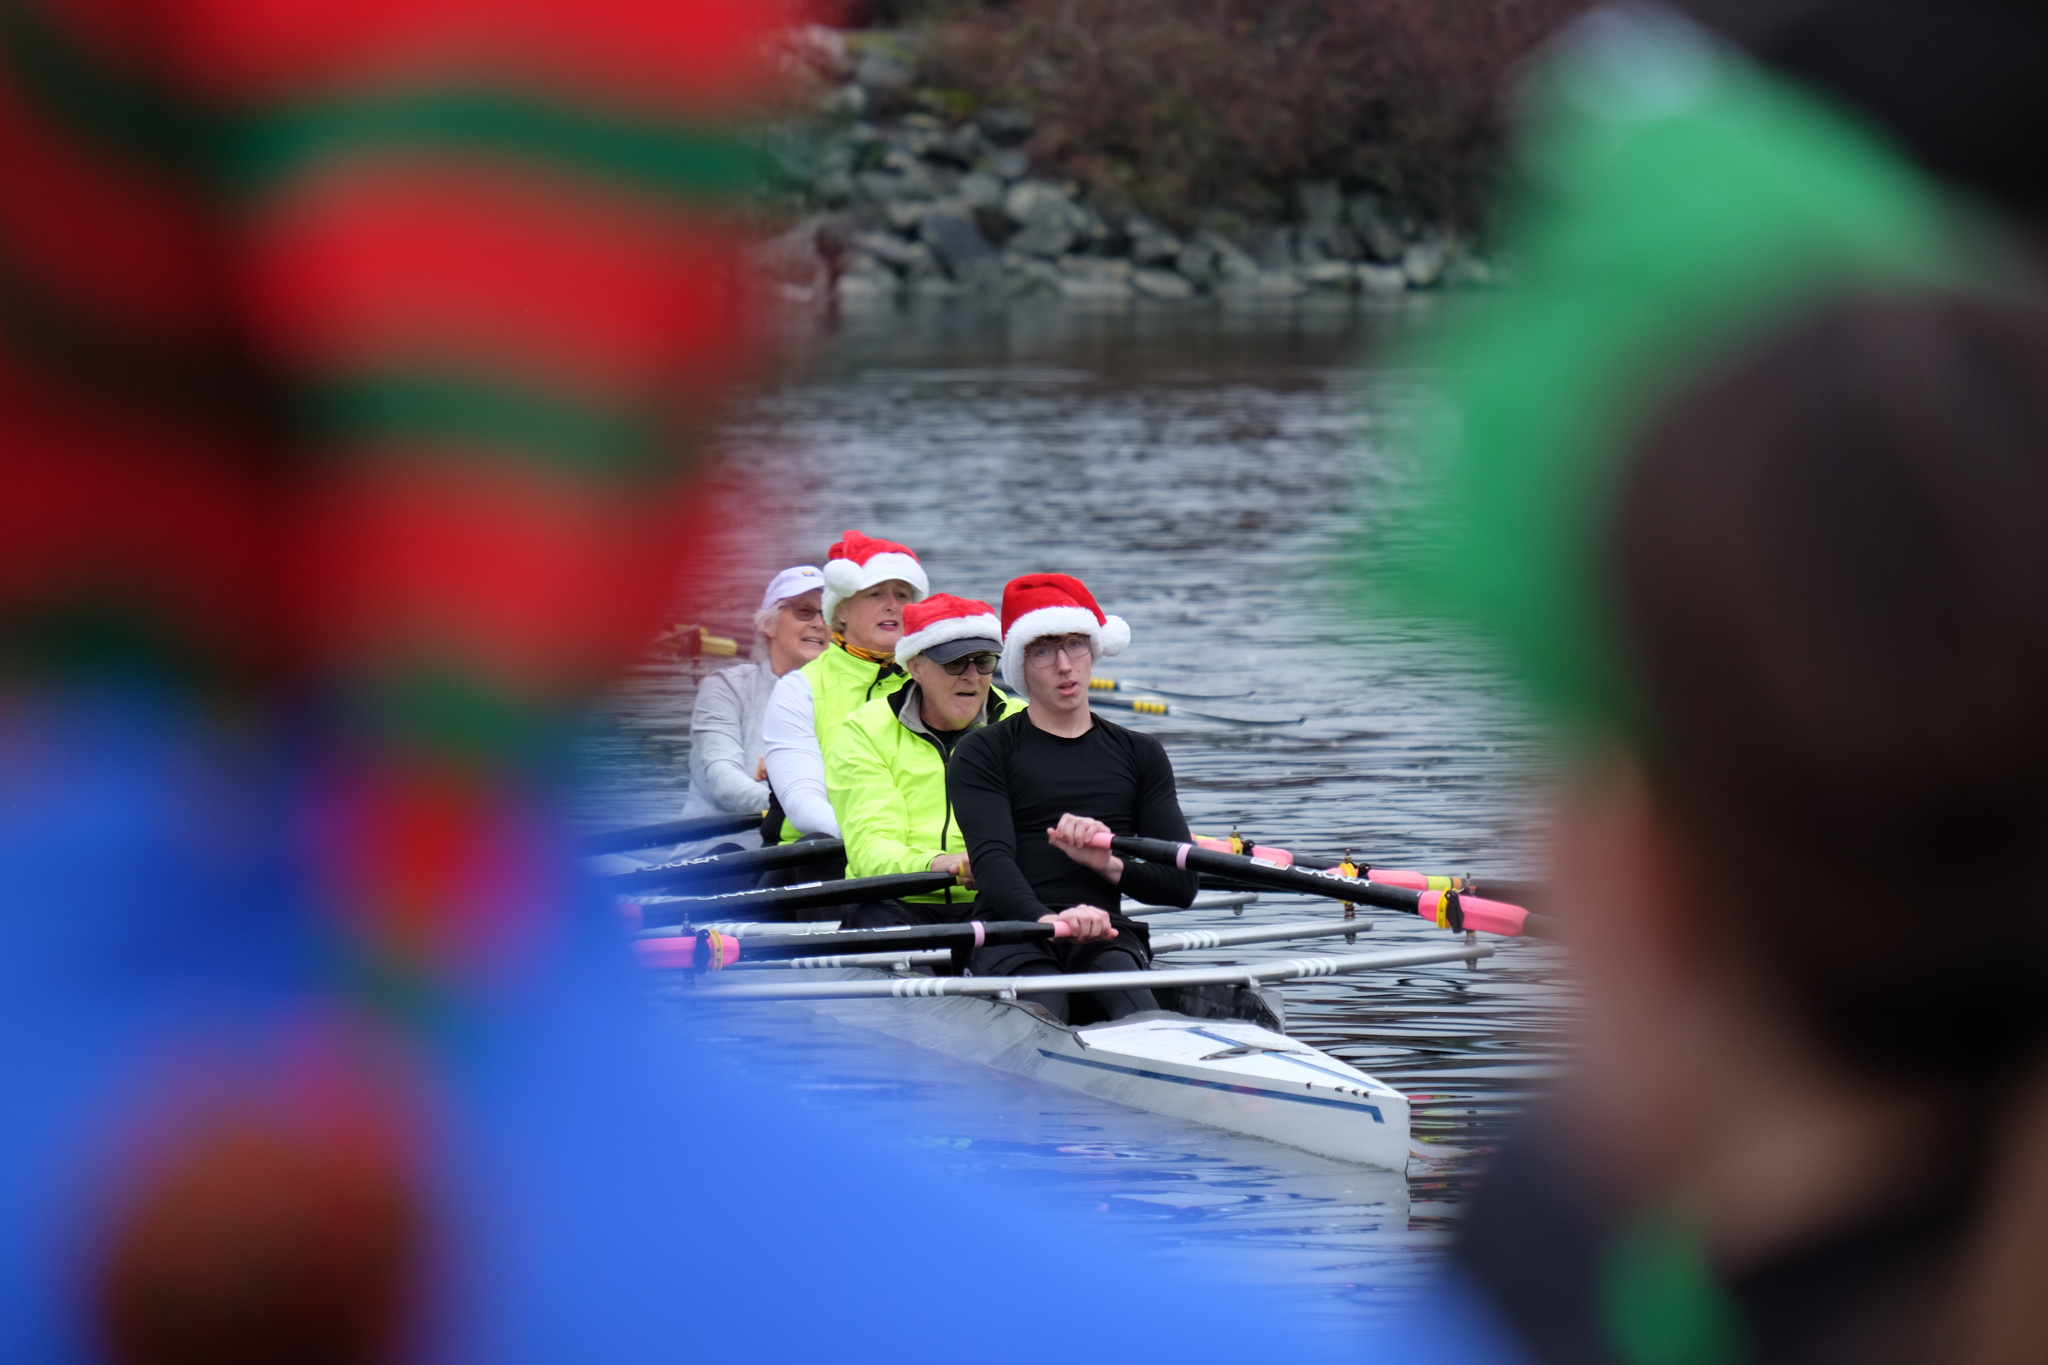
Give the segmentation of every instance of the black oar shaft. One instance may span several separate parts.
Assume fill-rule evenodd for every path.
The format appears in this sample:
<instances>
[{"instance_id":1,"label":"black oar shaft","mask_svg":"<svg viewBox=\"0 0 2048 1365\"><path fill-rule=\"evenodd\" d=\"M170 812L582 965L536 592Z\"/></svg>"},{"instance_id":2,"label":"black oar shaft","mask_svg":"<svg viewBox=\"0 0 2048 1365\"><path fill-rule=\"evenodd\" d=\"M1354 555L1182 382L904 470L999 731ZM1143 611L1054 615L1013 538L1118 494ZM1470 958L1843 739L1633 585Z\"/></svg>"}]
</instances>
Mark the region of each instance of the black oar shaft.
<instances>
[{"instance_id":1,"label":"black oar shaft","mask_svg":"<svg viewBox=\"0 0 2048 1365\"><path fill-rule=\"evenodd\" d=\"M850 930L807 934L761 935L749 934L739 940L739 960L782 960L815 956L836 951L878 952L999 946L1052 939L1058 935L1058 926L1050 923L997 921Z\"/></svg>"},{"instance_id":2,"label":"black oar shaft","mask_svg":"<svg viewBox=\"0 0 2048 1365\"><path fill-rule=\"evenodd\" d=\"M1465 929L1460 913L1459 893L1422 892L1310 869L1281 866L1268 861L1205 849L1197 845L1133 836L1115 836L1109 846L1115 853L1224 877L1241 884L1326 897L1414 914L1421 913L1425 896L1449 911L1448 928ZM1543 917L1521 911L1519 907L1505 906L1497 908L1519 918L1519 932L1551 938L1549 922ZM1475 907L1487 904L1474 897ZM1501 932L1518 932L1513 926Z\"/></svg>"},{"instance_id":3,"label":"black oar shaft","mask_svg":"<svg viewBox=\"0 0 2048 1365\"><path fill-rule=\"evenodd\" d=\"M640 907L643 928L739 918L749 914L843 906L939 891L957 884L951 873L925 872L826 882L659 902Z\"/></svg>"},{"instance_id":4,"label":"black oar shaft","mask_svg":"<svg viewBox=\"0 0 2048 1365\"><path fill-rule=\"evenodd\" d=\"M753 875L794 867L811 867L836 873L845 869L845 850L842 840L823 838L802 840L776 846L692 858L602 879L606 891L621 895L646 894L732 876Z\"/></svg>"},{"instance_id":5,"label":"black oar shaft","mask_svg":"<svg viewBox=\"0 0 2048 1365\"><path fill-rule=\"evenodd\" d=\"M578 842L579 851L586 856L625 852L699 840L758 828L765 816L762 812L727 814L693 818L606 832L586 837Z\"/></svg>"}]
</instances>

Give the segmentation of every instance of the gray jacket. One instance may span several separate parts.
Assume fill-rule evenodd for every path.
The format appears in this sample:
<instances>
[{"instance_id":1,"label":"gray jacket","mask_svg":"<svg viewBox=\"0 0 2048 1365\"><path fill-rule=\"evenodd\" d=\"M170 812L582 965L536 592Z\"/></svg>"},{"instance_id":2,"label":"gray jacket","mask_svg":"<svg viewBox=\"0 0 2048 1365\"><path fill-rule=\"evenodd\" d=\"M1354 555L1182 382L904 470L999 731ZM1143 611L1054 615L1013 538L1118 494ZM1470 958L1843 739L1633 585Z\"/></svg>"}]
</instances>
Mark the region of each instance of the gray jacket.
<instances>
[{"instance_id":1,"label":"gray jacket","mask_svg":"<svg viewBox=\"0 0 2048 1365\"><path fill-rule=\"evenodd\" d=\"M699 686L691 723L690 783L683 818L730 812L761 811L767 806L770 792L767 783L754 779L763 754L762 721L767 702L777 679L765 658L733 666L705 678Z\"/></svg>"}]
</instances>

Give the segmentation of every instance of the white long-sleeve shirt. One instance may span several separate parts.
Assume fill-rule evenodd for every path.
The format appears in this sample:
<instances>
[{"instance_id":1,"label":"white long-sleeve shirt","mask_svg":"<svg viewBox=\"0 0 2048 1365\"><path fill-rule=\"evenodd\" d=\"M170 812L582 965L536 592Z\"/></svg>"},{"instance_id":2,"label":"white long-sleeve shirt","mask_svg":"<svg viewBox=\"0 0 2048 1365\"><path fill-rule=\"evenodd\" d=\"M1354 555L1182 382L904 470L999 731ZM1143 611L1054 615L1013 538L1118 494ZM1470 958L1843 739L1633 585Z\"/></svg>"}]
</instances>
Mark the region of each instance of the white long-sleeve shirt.
<instances>
[{"instance_id":1,"label":"white long-sleeve shirt","mask_svg":"<svg viewBox=\"0 0 2048 1365\"><path fill-rule=\"evenodd\" d=\"M839 837L839 825L827 794L823 754L816 735L811 686L798 669L779 678L768 698L762 726L769 781L790 823L800 832Z\"/></svg>"}]
</instances>

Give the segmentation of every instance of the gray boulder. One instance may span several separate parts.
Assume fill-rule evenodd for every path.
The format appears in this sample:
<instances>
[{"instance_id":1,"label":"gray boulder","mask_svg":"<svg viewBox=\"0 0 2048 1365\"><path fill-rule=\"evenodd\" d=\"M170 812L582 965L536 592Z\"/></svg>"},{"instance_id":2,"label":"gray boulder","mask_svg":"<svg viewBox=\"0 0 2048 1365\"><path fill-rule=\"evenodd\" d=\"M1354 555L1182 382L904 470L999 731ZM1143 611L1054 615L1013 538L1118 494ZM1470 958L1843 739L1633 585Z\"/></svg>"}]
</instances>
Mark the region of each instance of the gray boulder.
<instances>
[{"instance_id":1,"label":"gray boulder","mask_svg":"<svg viewBox=\"0 0 2048 1365\"><path fill-rule=\"evenodd\" d=\"M1188 279L1175 271L1161 269L1141 268L1133 271L1130 278L1134 290L1141 296L1157 299L1170 300L1191 298L1195 292L1194 287Z\"/></svg>"},{"instance_id":2,"label":"gray boulder","mask_svg":"<svg viewBox=\"0 0 2048 1365\"><path fill-rule=\"evenodd\" d=\"M930 201L924 197L896 199L884 205L884 215L890 226L900 233L913 233L922 217L931 207Z\"/></svg>"},{"instance_id":3,"label":"gray boulder","mask_svg":"<svg viewBox=\"0 0 2048 1365\"><path fill-rule=\"evenodd\" d=\"M898 272L907 271L922 249L920 244L908 241L891 233L871 231L858 233L853 240L855 248Z\"/></svg>"},{"instance_id":4,"label":"gray boulder","mask_svg":"<svg viewBox=\"0 0 2048 1365\"><path fill-rule=\"evenodd\" d=\"M1123 231L1129 242L1129 255L1134 264L1143 267L1168 267L1176 260L1184 245L1181 241L1145 215L1134 213L1126 218Z\"/></svg>"},{"instance_id":5,"label":"gray boulder","mask_svg":"<svg viewBox=\"0 0 2048 1365\"><path fill-rule=\"evenodd\" d=\"M1189 247L1206 253L1215 261L1212 268L1215 282L1219 284L1255 281L1261 273L1258 263L1249 255L1220 234L1211 230L1198 231L1190 240ZM1198 278L1184 263L1181 270L1192 279Z\"/></svg>"},{"instance_id":6,"label":"gray boulder","mask_svg":"<svg viewBox=\"0 0 2048 1365\"><path fill-rule=\"evenodd\" d=\"M942 157L964 169L974 165L985 156L989 149L987 141L977 126L970 122L953 129L939 139L927 155Z\"/></svg>"},{"instance_id":7,"label":"gray boulder","mask_svg":"<svg viewBox=\"0 0 2048 1365\"><path fill-rule=\"evenodd\" d=\"M908 63L886 53L871 50L862 54L854 68L854 81L873 95L894 93L905 88L912 82L914 72Z\"/></svg>"},{"instance_id":8,"label":"gray boulder","mask_svg":"<svg viewBox=\"0 0 2048 1365\"><path fill-rule=\"evenodd\" d=\"M1406 245L1402 235L1379 196L1368 193L1353 195L1346 205L1349 223L1371 260L1396 263L1402 259Z\"/></svg>"},{"instance_id":9,"label":"gray boulder","mask_svg":"<svg viewBox=\"0 0 2048 1365\"><path fill-rule=\"evenodd\" d=\"M1436 283L1443 271L1446 259L1446 243L1441 236L1433 236L1406 248L1401 259L1401 270L1411 287L1425 288Z\"/></svg>"},{"instance_id":10,"label":"gray boulder","mask_svg":"<svg viewBox=\"0 0 2048 1365\"><path fill-rule=\"evenodd\" d=\"M1098 256L1066 255L1057 262L1063 276L1067 278L1128 282L1134 273L1131 264L1126 260Z\"/></svg>"},{"instance_id":11,"label":"gray boulder","mask_svg":"<svg viewBox=\"0 0 2048 1365\"><path fill-rule=\"evenodd\" d=\"M1358 285L1363 292L1373 295L1392 295L1404 292L1408 286L1407 277L1399 266L1363 263L1355 266Z\"/></svg>"},{"instance_id":12,"label":"gray boulder","mask_svg":"<svg viewBox=\"0 0 2048 1365\"><path fill-rule=\"evenodd\" d=\"M898 145L905 153L915 157L923 158L937 151L946 141L949 131L944 121L933 115L921 113L911 113L903 116L897 121L896 134Z\"/></svg>"},{"instance_id":13,"label":"gray boulder","mask_svg":"<svg viewBox=\"0 0 2048 1365\"><path fill-rule=\"evenodd\" d=\"M1059 267L1050 260L1012 252L1005 252L1002 258L1004 288L1010 295L1058 294L1063 277Z\"/></svg>"},{"instance_id":14,"label":"gray boulder","mask_svg":"<svg viewBox=\"0 0 2048 1365\"><path fill-rule=\"evenodd\" d=\"M1026 180L1011 186L1005 196L1004 210L1009 219L1018 225L1018 231L1005 244L1010 250L1038 256L1058 256L1093 227L1093 217L1072 200L1061 187L1044 181Z\"/></svg>"},{"instance_id":15,"label":"gray boulder","mask_svg":"<svg viewBox=\"0 0 2048 1365\"><path fill-rule=\"evenodd\" d=\"M900 290L900 282L895 272L875 257L864 252L856 252L849 255L835 283L835 296L843 306L865 306L894 300Z\"/></svg>"},{"instance_id":16,"label":"gray boulder","mask_svg":"<svg viewBox=\"0 0 2048 1365\"><path fill-rule=\"evenodd\" d=\"M1296 265L1295 235L1292 229L1282 226L1271 226L1256 230L1245 244L1245 251L1263 272L1287 272Z\"/></svg>"},{"instance_id":17,"label":"gray boulder","mask_svg":"<svg viewBox=\"0 0 2048 1365\"><path fill-rule=\"evenodd\" d=\"M1355 267L1349 262L1334 260L1327 260L1317 263L1298 267L1295 273L1300 281L1312 289L1349 292L1357 281Z\"/></svg>"},{"instance_id":18,"label":"gray boulder","mask_svg":"<svg viewBox=\"0 0 2048 1365\"><path fill-rule=\"evenodd\" d=\"M1213 289L1222 279L1220 259L1212 249L1198 242L1185 243L1174 259L1174 269L1199 289Z\"/></svg>"},{"instance_id":19,"label":"gray boulder","mask_svg":"<svg viewBox=\"0 0 2048 1365\"><path fill-rule=\"evenodd\" d=\"M955 279L967 275L978 265L996 260L997 252L983 236L975 221L965 214L947 209L931 209L922 214L917 223L919 239Z\"/></svg>"},{"instance_id":20,"label":"gray boulder","mask_svg":"<svg viewBox=\"0 0 2048 1365\"><path fill-rule=\"evenodd\" d=\"M1062 297L1074 300L1108 302L1127 300L1136 295L1128 262L1104 258L1068 256L1060 261L1061 276L1059 291Z\"/></svg>"},{"instance_id":21,"label":"gray boulder","mask_svg":"<svg viewBox=\"0 0 2048 1365\"><path fill-rule=\"evenodd\" d=\"M1035 121L1028 112L1020 108L1008 106L985 108L976 115L975 122L983 134L992 142L1000 146L1011 147L1026 141L1035 130Z\"/></svg>"},{"instance_id":22,"label":"gray boulder","mask_svg":"<svg viewBox=\"0 0 2048 1365\"><path fill-rule=\"evenodd\" d=\"M860 197L872 203L885 204L905 196L905 177L895 170L871 169L859 172L853 177Z\"/></svg>"},{"instance_id":23,"label":"gray boulder","mask_svg":"<svg viewBox=\"0 0 2048 1365\"><path fill-rule=\"evenodd\" d=\"M987 161L987 170L1006 181L1016 181L1028 176L1030 168L1029 156L1023 150L1011 148L999 151L990 155Z\"/></svg>"},{"instance_id":24,"label":"gray boulder","mask_svg":"<svg viewBox=\"0 0 2048 1365\"><path fill-rule=\"evenodd\" d=\"M955 186L955 192L961 199L974 208L1001 209L1005 195L1005 188L1000 178L986 171L976 170L961 176Z\"/></svg>"},{"instance_id":25,"label":"gray boulder","mask_svg":"<svg viewBox=\"0 0 2048 1365\"><path fill-rule=\"evenodd\" d=\"M1261 271L1256 278L1242 285L1234 285L1231 291L1263 299L1289 298L1299 296L1307 291L1307 286L1291 272Z\"/></svg>"}]
</instances>

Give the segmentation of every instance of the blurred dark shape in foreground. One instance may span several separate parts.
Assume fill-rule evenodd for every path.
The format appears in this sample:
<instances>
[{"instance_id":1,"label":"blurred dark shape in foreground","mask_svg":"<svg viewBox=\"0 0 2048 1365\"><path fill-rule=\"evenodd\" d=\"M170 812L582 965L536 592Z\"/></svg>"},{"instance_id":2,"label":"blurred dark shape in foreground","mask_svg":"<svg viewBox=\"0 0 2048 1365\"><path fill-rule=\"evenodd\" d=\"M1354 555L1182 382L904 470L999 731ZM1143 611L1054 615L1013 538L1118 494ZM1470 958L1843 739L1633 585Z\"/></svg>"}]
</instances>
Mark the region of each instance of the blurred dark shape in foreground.
<instances>
[{"instance_id":1,"label":"blurred dark shape in foreground","mask_svg":"<svg viewBox=\"0 0 2048 1365\"><path fill-rule=\"evenodd\" d=\"M2048 224L2048 164L2039 153L2048 135L2048 11L2031 0L1687 0L1686 8L1733 38L1763 62L1845 102L1879 124L1927 170L2038 226Z\"/></svg>"},{"instance_id":2,"label":"blurred dark shape in foreground","mask_svg":"<svg viewBox=\"0 0 2048 1365\"><path fill-rule=\"evenodd\" d=\"M2031 1278L2048 1259L2048 1104L2043 1079L2048 912L2032 873L2048 850L2048 716L2038 703L2048 680L2048 312L1979 298L1900 294L1832 304L1744 353L1661 411L1628 455L1606 549L1642 715L1586 761L1563 810L1556 868L1587 1003L1578 1072L1524 1150L1508 1154L1473 1210L1462 1255L1545 1360L1713 1359L2021 1362L2048 1334ZM1915 875L1926 849L1969 874L1958 912L1928 919L1955 883Z\"/></svg>"},{"instance_id":3,"label":"blurred dark shape in foreground","mask_svg":"<svg viewBox=\"0 0 2048 1365\"><path fill-rule=\"evenodd\" d=\"M656 630L677 586L747 526L721 479L692 470L723 390L754 367L753 313L738 283L748 120L774 90L773 33L795 16L764 0L20 0L0 14L0 909L8 925L0 976L0 1354L19 1362L189 1363L932 1358L973 1334L988 1360L1041 1360L1069 1330L1106 1355L1174 1347L1325 1356L1246 1305L1103 1252L1142 1321L1095 1294L993 1342L980 1329L994 1264L1063 1265L1079 1237L1000 1200L935 1186L903 1156L683 1051L642 1016L614 917L581 875L555 805L566 716ZM879 1308L916 1339L862 1330Z\"/></svg>"},{"instance_id":4,"label":"blurred dark shape in foreground","mask_svg":"<svg viewBox=\"0 0 2048 1365\"><path fill-rule=\"evenodd\" d=\"M2037 19L2002 6L1911 7L1819 1L1743 32L1761 56L1816 83L1798 87L1663 10L1632 8L1595 13L1533 75L1517 235L1527 270L1490 315L1459 323L1435 357L1458 422L1445 427L1446 486L1417 599L1487 628L1556 721L1575 762L1560 792L1552 877L1585 997L1574 1076L1498 1160L1469 1216L1459 1262L1540 1361L1704 1365L1725 1361L2015 1362L2039 1358L2048 1312L2034 1285L2048 1252L2048 911L2032 872L2048 849L2048 719L2048 320L2027 235L2041 202L2038 156L2004 162L2047 98Z\"/></svg>"}]
</instances>

